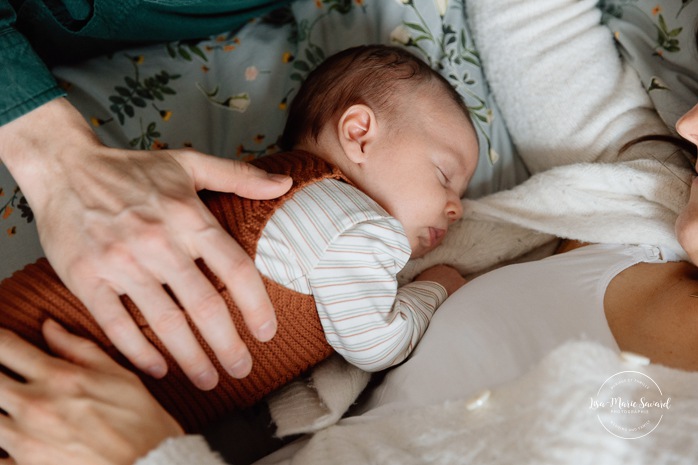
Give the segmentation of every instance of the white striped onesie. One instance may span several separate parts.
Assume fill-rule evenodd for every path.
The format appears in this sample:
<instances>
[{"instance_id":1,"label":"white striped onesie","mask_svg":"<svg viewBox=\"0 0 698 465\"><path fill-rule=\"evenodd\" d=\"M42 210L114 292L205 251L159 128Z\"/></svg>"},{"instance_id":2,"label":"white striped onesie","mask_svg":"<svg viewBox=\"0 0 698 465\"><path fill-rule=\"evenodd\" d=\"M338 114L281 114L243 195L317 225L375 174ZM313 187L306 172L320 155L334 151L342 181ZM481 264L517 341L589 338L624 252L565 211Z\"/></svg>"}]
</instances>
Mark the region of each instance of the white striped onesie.
<instances>
[{"instance_id":1,"label":"white striped onesie","mask_svg":"<svg viewBox=\"0 0 698 465\"><path fill-rule=\"evenodd\" d=\"M445 289L437 283L424 281L410 283L398 289L396 276L410 258L411 250L402 225L367 195L346 183L332 179L326 179L312 184L297 192L276 211L265 227L257 246L255 265L262 274L287 288L314 296L319 317L329 344L349 362L366 371L378 371L403 362L423 335L435 310L448 297Z\"/></svg>"}]
</instances>

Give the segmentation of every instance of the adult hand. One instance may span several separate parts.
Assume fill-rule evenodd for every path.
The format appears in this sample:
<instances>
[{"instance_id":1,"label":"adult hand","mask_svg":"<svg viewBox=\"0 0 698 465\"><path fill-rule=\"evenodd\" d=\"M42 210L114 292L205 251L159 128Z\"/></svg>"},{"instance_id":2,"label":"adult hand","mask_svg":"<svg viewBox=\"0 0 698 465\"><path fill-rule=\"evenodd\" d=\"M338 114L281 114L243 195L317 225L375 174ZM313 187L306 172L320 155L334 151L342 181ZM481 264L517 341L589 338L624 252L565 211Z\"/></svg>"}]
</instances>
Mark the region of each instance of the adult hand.
<instances>
[{"instance_id":1,"label":"adult hand","mask_svg":"<svg viewBox=\"0 0 698 465\"><path fill-rule=\"evenodd\" d=\"M467 283L467 280L453 267L446 265L435 265L425 270L416 277L414 281L431 281L442 285L446 289L448 296L451 296L454 292Z\"/></svg>"},{"instance_id":2,"label":"adult hand","mask_svg":"<svg viewBox=\"0 0 698 465\"><path fill-rule=\"evenodd\" d=\"M156 447L166 438L184 435L182 429L149 393L134 374L120 366L91 342L70 334L50 319L43 326L44 336L52 351L65 360L48 355L9 331L0 328L0 364L24 378L25 383L0 373L0 406L8 415L0 415L0 447L10 454L11 458L0 463L28 465L62 464L81 465L130 465Z\"/></svg>"},{"instance_id":3,"label":"adult hand","mask_svg":"<svg viewBox=\"0 0 698 465\"><path fill-rule=\"evenodd\" d=\"M218 383L218 373L197 341L182 312L163 287L166 283L215 353L222 366L234 377L246 376L251 368L251 357L235 328L223 300L194 262L200 257L225 284L238 305L252 334L262 341L270 340L276 331L275 314L260 278L251 259L223 229L195 194L200 188L228 192L255 199L274 198L286 192L292 183L289 177L271 175L248 164L204 155L191 150L135 151L108 148L101 144L81 115L64 99L56 99L0 128L0 156L20 186L35 214L41 242L48 259L64 283L86 306L112 342L134 365L156 377L165 376L167 368L164 358L146 339L121 304L119 295L127 294L140 309L151 327L195 385L202 389L211 389Z\"/></svg>"}]
</instances>

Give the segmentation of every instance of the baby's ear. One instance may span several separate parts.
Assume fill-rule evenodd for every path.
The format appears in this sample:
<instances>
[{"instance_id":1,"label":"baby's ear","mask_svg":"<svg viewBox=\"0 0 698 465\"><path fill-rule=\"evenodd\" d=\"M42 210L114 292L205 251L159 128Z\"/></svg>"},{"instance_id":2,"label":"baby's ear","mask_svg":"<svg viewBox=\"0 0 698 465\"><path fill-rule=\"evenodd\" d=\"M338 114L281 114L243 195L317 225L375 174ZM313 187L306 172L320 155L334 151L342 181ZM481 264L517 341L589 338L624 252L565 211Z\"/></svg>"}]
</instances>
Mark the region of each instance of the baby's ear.
<instances>
[{"instance_id":1,"label":"baby's ear","mask_svg":"<svg viewBox=\"0 0 698 465\"><path fill-rule=\"evenodd\" d=\"M338 128L339 141L347 157L355 163L363 163L368 157L368 149L370 145L376 138L378 129L374 112L367 105L361 104L355 104L348 108L339 119Z\"/></svg>"}]
</instances>

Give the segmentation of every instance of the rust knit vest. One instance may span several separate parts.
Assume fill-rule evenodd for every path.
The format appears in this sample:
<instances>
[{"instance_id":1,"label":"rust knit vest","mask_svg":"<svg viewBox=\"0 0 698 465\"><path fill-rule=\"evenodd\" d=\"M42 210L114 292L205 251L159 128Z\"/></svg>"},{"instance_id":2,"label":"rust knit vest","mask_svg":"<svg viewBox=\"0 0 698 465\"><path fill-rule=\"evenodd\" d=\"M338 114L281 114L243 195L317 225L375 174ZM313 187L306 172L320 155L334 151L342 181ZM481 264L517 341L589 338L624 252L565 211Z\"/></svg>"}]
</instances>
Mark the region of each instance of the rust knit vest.
<instances>
[{"instance_id":1,"label":"rust knit vest","mask_svg":"<svg viewBox=\"0 0 698 465\"><path fill-rule=\"evenodd\" d=\"M237 329L252 354L253 365L251 374L243 379L235 379L226 374L197 331L196 336L219 371L220 383L211 391L200 391L188 380L150 328L138 309L126 296L121 300L150 342L161 351L168 361L169 372L162 380L156 380L135 369L111 344L87 310L63 284L45 259L41 259L0 283L0 326L14 331L34 344L46 349L40 329L44 319L53 318L74 333L93 340L122 365L136 372L149 390L170 414L177 419L187 432L194 432L228 412L253 405L267 394L298 376L331 354L332 350L326 341L312 297L285 288L268 279L263 278L277 315L278 329L274 339L265 343L258 342L247 329L239 312L225 287L200 260L198 264L223 297L228 306ZM263 201L244 199L235 195L203 192L200 197L222 225L254 259L257 242L266 223L280 205L302 187L325 178L347 180L336 168L305 152L288 152L263 157L252 163L270 172L288 174L295 180L292 189L281 198Z\"/></svg>"}]
</instances>

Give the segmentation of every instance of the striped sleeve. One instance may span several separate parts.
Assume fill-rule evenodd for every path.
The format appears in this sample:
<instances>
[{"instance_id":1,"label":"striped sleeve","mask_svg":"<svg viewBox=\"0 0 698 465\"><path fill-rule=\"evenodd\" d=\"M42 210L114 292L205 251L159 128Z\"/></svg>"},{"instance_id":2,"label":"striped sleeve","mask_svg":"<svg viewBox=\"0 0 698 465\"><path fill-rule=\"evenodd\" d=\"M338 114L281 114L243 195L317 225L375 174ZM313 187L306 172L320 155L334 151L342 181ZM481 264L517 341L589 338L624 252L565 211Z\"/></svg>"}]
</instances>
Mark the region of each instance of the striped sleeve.
<instances>
[{"instance_id":1,"label":"striped sleeve","mask_svg":"<svg viewBox=\"0 0 698 465\"><path fill-rule=\"evenodd\" d=\"M261 273L278 283L295 291L314 295L319 316L328 341L347 361L367 371L377 371L401 362L407 357L423 334L435 310L446 299L446 291L440 284L429 282L411 283L398 289L396 275L405 265L411 254L409 243L401 224L364 193L343 182L327 179L313 184L298 192L277 210L265 227L258 244L255 264Z\"/></svg>"},{"instance_id":2,"label":"striped sleeve","mask_svg":"<svg viewBox=\"0 0 698 465\"><path fill-rule=\"evenodd\" d=\"M434 312L447 296L445 289L437 283L427 282L412 283L398 289L396 275L409 255L409 245L401 227L394 218L385 218L356 225L338 236L330 245L310 277L310 281L321 322L330 345L349 362L365 371L378 371L402 362L411 352L424 333Z\"/></svg>"}]
</instances>

